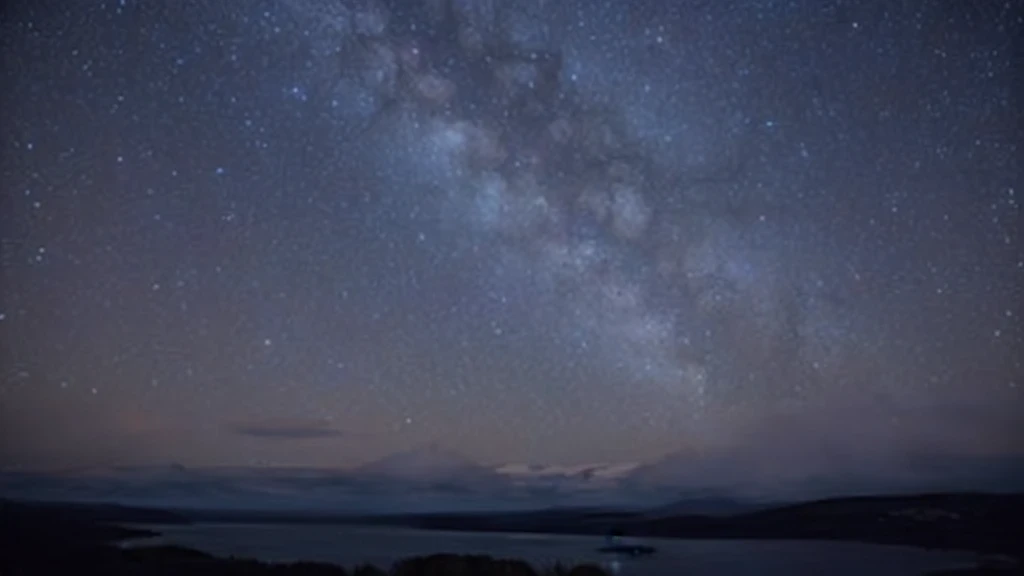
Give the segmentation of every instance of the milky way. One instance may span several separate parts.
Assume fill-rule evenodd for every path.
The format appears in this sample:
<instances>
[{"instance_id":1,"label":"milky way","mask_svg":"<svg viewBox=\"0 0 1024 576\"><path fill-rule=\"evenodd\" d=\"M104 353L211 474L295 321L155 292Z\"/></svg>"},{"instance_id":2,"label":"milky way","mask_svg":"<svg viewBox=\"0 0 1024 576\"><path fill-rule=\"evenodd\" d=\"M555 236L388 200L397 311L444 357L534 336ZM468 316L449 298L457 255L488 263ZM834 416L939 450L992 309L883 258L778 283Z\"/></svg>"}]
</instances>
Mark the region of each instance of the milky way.
<instances>
[{"instance_id":1,"label":"milky way","mask_svg":"<svg viewBox=\"0 0 1024 576\"><path fill-rule=\"evenodd\" d=\"M275 463L345 466L431 440L486 462L641 461L675 450L736 450L817 470L822 448L895 461L910 453L1005 454L1020 450L1022 302L1019 58L1024 19L1012 3L933 4L922 9L883 2L762 2L626 3L465 0L385 1L293 0L176 5L121 1L69 8L17 2L4 26L3 266L3 463L50 466L120 462Z\"/></svg>"}]
</instances>

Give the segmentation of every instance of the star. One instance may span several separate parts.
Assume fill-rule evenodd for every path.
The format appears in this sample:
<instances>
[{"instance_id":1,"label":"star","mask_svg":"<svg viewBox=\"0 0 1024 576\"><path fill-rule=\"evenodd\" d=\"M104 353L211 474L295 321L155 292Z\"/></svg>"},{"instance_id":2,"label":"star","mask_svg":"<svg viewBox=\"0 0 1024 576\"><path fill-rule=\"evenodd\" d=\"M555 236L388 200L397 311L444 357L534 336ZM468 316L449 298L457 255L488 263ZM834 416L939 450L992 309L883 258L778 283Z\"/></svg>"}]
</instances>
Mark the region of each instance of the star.
<instances>
[{"instance_id":1,"label":"star","mask_svg":"<svg viewBox=\"0 0 1024 576\"><path fill-rule=\"evenodd\" d=\"M1019 127L1011 46L1024 24L1010 7L999 17L953 4L770 3L739 11L727 3L633 5L613 2L432 2L291 0L277 3L199 3L187 16L176 3L82 3L57 12L27 3L11 11L2 52L12 71L5 107L0 311L4 442L0 463L57 467L178 462L200 466L271 462L312 467L353 466L430 441L489 465L513 462L646 462L686 449L733 460L744 482L774 483L757 475L783 461L794 478L843 473L832 453L849 454L866 476L903 477L916 457L1007 454L1024 449L1012 426L1020 414L1020 285Z\"/></svg>"}]
</instances>

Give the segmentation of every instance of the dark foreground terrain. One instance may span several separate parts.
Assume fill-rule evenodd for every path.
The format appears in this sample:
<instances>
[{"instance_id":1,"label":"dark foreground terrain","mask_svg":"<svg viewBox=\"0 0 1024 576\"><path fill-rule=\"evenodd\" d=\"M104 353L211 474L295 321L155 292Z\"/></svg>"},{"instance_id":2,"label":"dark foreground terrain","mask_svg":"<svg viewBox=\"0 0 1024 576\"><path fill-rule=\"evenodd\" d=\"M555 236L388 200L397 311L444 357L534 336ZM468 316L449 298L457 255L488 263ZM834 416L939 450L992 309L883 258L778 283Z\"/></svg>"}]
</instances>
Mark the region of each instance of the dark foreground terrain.
<instances>
[{"instance_id":1,"label":"dark foreground terrain","mask_svg":"<svg viewBox=\"0 0 1024 576\"><path fill-rule=\"evenodd\" d=\"M683 516L653 519L642 514L563 511L501 515L433 515L375 518L376 523L411 525L426 529L598 533L613 528L638 536L729 539L734 538L834 539L976 551L988 558L980 568L937 573L932 576L1024 574L1018 556L1024 545L1019 519L1024 517L1024 496L948 495L836 499L725 517ZM156 535L150 531L127 528L122 524L185 524L197 519L189 514L106 505L32 504L0 500L0 576L45 574L170 575L324 575L465 576L478 575L533 576L552 575L599 576L607 573L596 566L556 567L540 573L523 561L446 554L405 560L387 570L371 566L347 568L321 563L271 564L247 559L219 558L197 551L173 546L121 548L113 544L126 539ZM271 521L276 518L265 515L233 516L232 520Z\"/></svg>"},{"instance_id":2,"label":"dark foreground terrain","mask_svg":"<svg viewBox=\"0 0 1024 576\"><path fill-rule=\"evenodd\" d=\"M557 567L540 573L523 561L494 559L484 556L439 555L403 560L387 570L372 566L361 566L350 569L323 563L272 564L248 559L219 558L197 551L174 546L122 549L113 543L129 538L151 536L155 533L116 526L112 522L134 523L145 522L166 524L185 522L185 518L171 513L114 506L80 506L27 504L2 501L0 505L0 576L13 576L101 574L107 576L169 576L173 575L210 576L232 575L237 576L386 576L490 576L603 576L607 573L595 566Z\"/></svg>"},{"instance_id":3,"label":"dark foreground terrain","mask_svg":"<svg viewBox=\"0 0 1024 576\"><path fill-rule=\"evenodd\" d=\"M560 511L498 515L464 514L434 514L390 518L385 521L425 529L600 534L616 529L633 536L666 538L717 539L839 540L946 550L960 550L992 555L1016 556L1024 550L1024 530L1020 527L1024 514L1024 494L960 494L945 494L838 498L724 516L692 515L654 516L644 513Z\"/></svg>"},{"instance_id":4,"label":"dark foreground terrain","mask_svg":"<svg viewBox=\"0 0 1024 576\"><path fill-rule=\"evenodd\" d=\"M209 511L181 513L195 521L224 521L236 523L336 523L392 525L422 529L481 532L525 532L559 534L604 535L615 529L631 536L644 537L727 540L738 539L836 540L976 552L983 554L1017 556L1024 548L1024 494L948 493L905 496L879 496L836 498L725 515L687 514L662 514L654 512L565 509L510 513L468 513L377 516L299 515L295 514Z\"/></svg>"}]
</instances>

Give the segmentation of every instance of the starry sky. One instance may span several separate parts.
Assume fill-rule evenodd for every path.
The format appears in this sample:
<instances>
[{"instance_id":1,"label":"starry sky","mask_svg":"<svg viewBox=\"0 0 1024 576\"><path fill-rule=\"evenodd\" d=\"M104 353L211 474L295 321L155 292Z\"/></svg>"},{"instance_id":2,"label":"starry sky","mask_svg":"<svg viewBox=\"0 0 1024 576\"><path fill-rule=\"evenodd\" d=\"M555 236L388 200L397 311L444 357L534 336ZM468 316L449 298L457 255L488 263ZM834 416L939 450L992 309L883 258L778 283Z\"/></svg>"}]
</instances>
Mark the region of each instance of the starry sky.
<instances>
[{"instance_id":1,"label":"starry sky","mask_svg":"<svg viewBox=\"0 0 1024 576\"><path fill-rule=\"evenodd\" d=\"M0 465L43 468L135 464L352 466L425 443L440 444L482 463L644 462L675 451L752 454L819 471L835 455L894 465L913 454L1008 455L1024 453L1022 347L1021 84L1024 11L1012 2L767 1L424 0L34 1L7 2L2 19L2 283L0 287Z\"/></svg>"}]
</instances>

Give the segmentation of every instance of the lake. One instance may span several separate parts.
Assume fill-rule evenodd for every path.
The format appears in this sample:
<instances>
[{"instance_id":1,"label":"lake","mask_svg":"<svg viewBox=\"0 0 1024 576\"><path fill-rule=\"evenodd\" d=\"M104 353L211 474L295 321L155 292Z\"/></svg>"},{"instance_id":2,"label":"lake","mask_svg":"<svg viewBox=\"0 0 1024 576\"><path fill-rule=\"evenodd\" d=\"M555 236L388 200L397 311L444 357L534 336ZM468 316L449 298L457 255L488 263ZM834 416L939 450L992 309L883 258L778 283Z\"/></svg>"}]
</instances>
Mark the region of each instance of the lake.
<instances>
[{"instance_id":1,"label":"lake","mask_svg":"<svg viewBox=\"0 0 1024 576\"><path fill-rule=\"evenodd\" d=\"M828 575L916 576L931 570L972 565L972 554L930 551L912 548L838 542L644 539L643 543L658 547L658 552L650 557L614 559L595 551L604 542L602 538L587 536L451 532L384 527L293 525L198 524L163 526L139 526L162 533L159 537L130 542L131 546L169 544L184 546L222 556L232 556L278 562L302 560L328 562L349 567L365 563L386 567L402 558L439 553L479 554L526 560L539 568L557 562L570 563L592 562L622 576L659 575L715 576L764 575Z\"/></svg>"}]
</instances>

